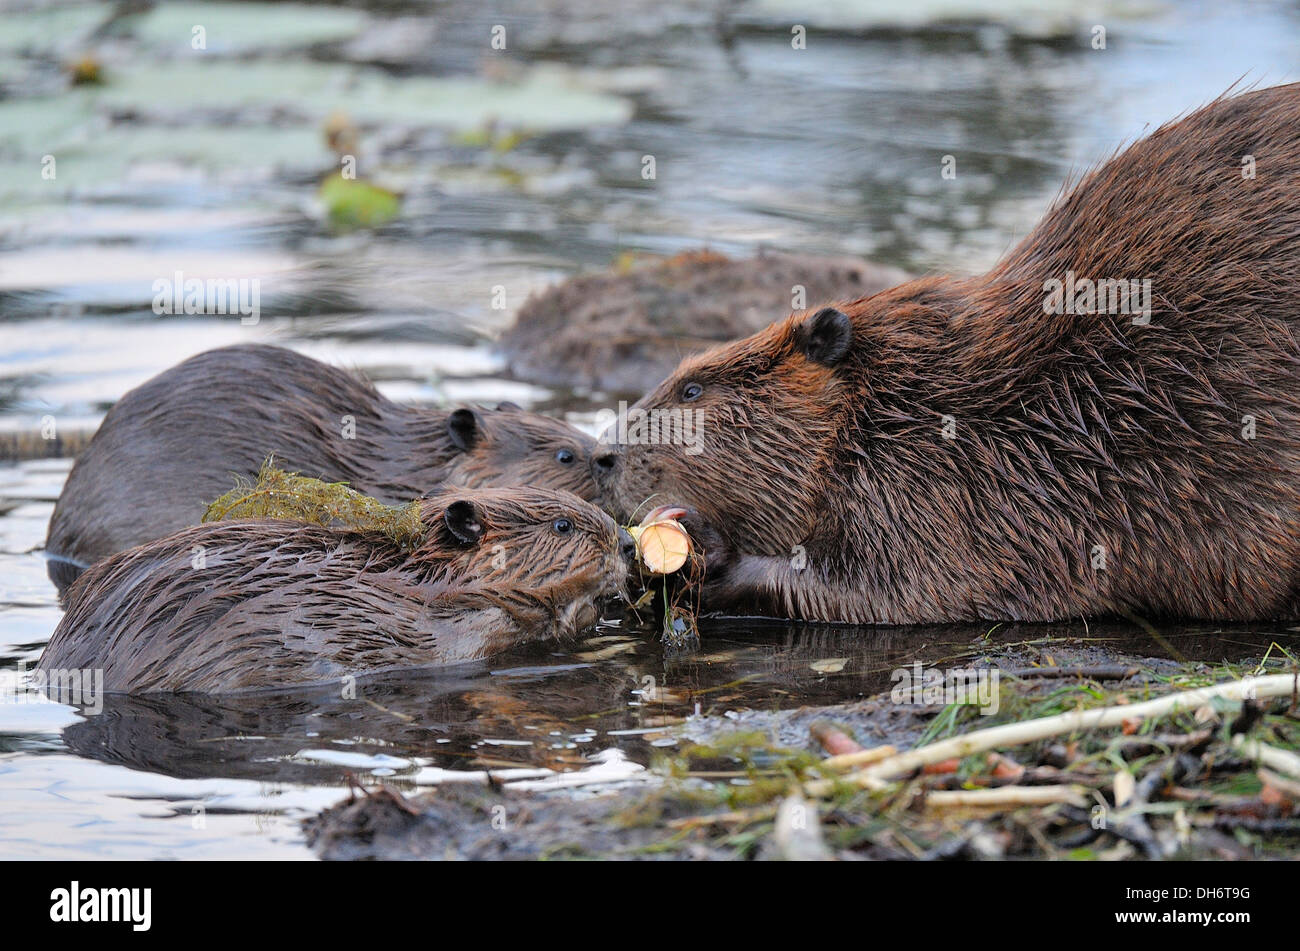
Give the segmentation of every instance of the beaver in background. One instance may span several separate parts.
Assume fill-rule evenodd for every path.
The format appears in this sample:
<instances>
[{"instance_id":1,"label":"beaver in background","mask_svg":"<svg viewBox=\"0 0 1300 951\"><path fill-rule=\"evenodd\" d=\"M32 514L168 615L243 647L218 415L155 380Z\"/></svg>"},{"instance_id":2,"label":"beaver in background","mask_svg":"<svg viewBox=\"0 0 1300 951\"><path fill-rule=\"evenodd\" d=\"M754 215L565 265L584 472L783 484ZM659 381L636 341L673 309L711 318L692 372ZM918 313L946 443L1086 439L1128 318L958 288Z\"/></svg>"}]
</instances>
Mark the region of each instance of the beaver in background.
<instances>
[{"instance_id":1,"label":"beaver in background","mask_svg":"<svg viewBox=\"0 0 1300 951\"><path fill-rule=\"evenodd\" d=\"M709 557L706 608L830 621L905 623L986 619L1049 620L1108 613L1236 619L1296 617L1300 607L1300 85L1285 85L1221 99L1141 140L1085 176L995 268L974 278L928 277L838 307L797 314L749 338L689 359L638 405L647 410L704 409L703 453L690 456L674 445L614 445L596 456L596 475L615 506L628 513L651 499L689 504ZM1097 304L1098 282L1122 281L1135 292Z\"/></svg>"},{"instance_id":2,"label":"beaver in background","mask_svg":"<svg viewBox=\"0 0 1300 951\"><path fill-rule=\"evenodd\" d=\"M636 544L605 512L569 493L518 487L444 493L421 502L422 538L407 548L382 533L266 519L202 524L113 556L87 570L68 591L65 614L41 657L36 670L103 670L103 690L134 693L192 691L214 693L298 687L399 668L452 664L481 658L527 642L569 636L596 622L601 599L623 593Z\"/></svg>"},{"instance_id":3,"label":"beaver in background","mask_svg":"<svg viewBox=\"0 0 1300 951\"><path fill-rule=\"evenodd\" d=\"M895 268L850 257L824 257L763 251L753 257L734 259L713 250L698 250L605 273L578 275L526 300L500 344L512 376L544 385L628 394L633 400L652 389L686 356L722 342L745 337L768 325L775 315L792 306L796 285L809 304L870 295L906 280L909 275Z\"/></svg>"},{"instance_id":4,"label":"beaver in background","mask_svg":"<svg viewBox=\"0 0 1300 951\"><path fill-rule=\"evenodd\" d=\"M400 405L384 397L369 382L288 349L265 345L238 345L203 352L150 379L117 401L71 470L52 515L46 545L50 576L62 589L88 565L111 554L199 523L207 503L232 487L236 475L252 479L272 454L277 466L329 481L344 481L361 492L392 504L427 495L445 484L471 487L518 484L569 491L591 501L599 496L588 465L595 440L561 421L502 403L495 411L465 408L449 411Z\"/></svg>"}]
</instances>

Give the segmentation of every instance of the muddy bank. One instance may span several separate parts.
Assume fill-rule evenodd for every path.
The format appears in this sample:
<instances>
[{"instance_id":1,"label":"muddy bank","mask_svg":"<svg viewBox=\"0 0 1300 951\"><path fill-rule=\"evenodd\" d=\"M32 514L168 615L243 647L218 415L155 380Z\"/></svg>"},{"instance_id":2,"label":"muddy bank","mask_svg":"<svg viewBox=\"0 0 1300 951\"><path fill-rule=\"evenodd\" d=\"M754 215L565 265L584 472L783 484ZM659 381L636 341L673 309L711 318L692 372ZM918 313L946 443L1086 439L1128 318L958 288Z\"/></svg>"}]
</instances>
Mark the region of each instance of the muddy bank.
<instances>
[{"instance_id":1,"label":"muddy bank","mask_svg":"<svg viewBox=\"0 0 1300 951\"><path fill-rule=\"evenodd\" d=\"M1282 672L1289 683L1296 664L1285 651L1235 664L1188 662L1126 653L1080 638L973 647L959 665L1000 675L999 703L988 715L962 703L902 703L888 691L854 702L778 711L744 710L693 716L675 730L681 745L647 770L619 776L612 782L551 791L501 773L408 798L379 786L306 821L307 841L321 858L873 859L1249 859L1287 856L1300 835L1300 779L1283 773L1300 740L1300 716L1294 696L1208 702L1170 715L1124 722L1121 729L1087 729L931 764L885 784L865 785L827 756L828 743L913 749L994 726L1031 721L1078 710L1127 705L1245 677ZM1275 750L1267 764L1241 744L1262 744Z\"/></svg>"},{"instance_id":2,"label":"muddy bank","mask_svg":"<svg viewBox=\"0 0 1300 951\"><path fill-rule=\"evenodd\" d=\"M307 842L323 860L479 860L498 859L521 860L598 858L691 860L731 858L729 850L706 842L694 843L679 849L662 849L663 830L654 826L637 826L630 807L640 796L614 792L580 800L550 796L529 796L479 787L449 786L412 800L386 789L358 795L305 822ZM664 821L690 814L686 806L664 815Z\"/></svg>"},{"instance_id":3,"label":"muddy bank","mask_svg":"<svg viewBox=\"0 0 1300 951\"><path fill-rule=\"evenodd\" d=\"M800 308L869 296L906 280L908 275L899 269L851 258L765 253L737 260L711 250L681 253L665 260L633 263L610 272L578 276L529 298L499 343L510 373L519 379L544 385L640 396L669 374L683 357L724 341L745 337Z\"/></svg>"}]
</instances>

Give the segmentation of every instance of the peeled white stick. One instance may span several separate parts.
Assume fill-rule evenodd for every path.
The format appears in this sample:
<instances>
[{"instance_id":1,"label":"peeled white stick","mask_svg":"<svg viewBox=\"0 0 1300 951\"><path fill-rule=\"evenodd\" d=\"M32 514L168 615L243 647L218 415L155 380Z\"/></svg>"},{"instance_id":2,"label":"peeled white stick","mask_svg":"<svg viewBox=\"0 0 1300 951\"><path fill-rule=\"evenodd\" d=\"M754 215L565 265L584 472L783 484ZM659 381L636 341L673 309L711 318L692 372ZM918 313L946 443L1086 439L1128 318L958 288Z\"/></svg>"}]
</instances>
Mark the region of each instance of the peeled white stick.
<instances>
[{"instance_id":1,"label":"peeled white stick","mask_svg":"<svg viewBox=\"0 0 1300 951\"><path fill-rule=\"evenodd\" d=\"M1027 787L1015 786L973 790L942 790L925 793L925 806L936 807L999 807L1066 803L1082 807L1087 803L1081 787L1065 785Z\"/></svg>"},{"instance_id":2,"label":"peeled white stick","mask_svg":"<svg viewBox=\"0 0 1300 951\"><path fill-rule=\"evenodd\" d=\"M1300 802L1300 780L1295 780L1260 766L1257 770L1257 777L1267 786L1271 786L1277 792L1294 802Z\"/></svg>"},{"instance_id":3,"label":"peeled white stick","mask_svg":"<svg viewBox=\"0 0 1300 951\"><path fill-rule=\"evenodd\" d=\"M1232 700L1286 696L1296 691L1300 674L1282 674L1240 680L1177 693L1142 703L1078 711L980 730L941 741L891 757L845 777L845 781L867 788L878 788L883 781L895 778L929 764L988 750L1024 744L1066 733L1116 727L1132 719L1146 720L1183 710L1194 710L1216 698ZM829 781L809 784L810 793L816 787L818 795L832 787ZM1286 770L1280 763L1268 764L1261 756L1261 761L1281 771Z\"/></svg>"},{"instance_id":4,"label":"peeled white stick","mask_svg":"<svg viewBox=\"0 0 1300 951\"><path fill-rule=\"evenodd\" d=\"M1232 738L1232 745L1247 757L1290 777L1300 778L1300 756L1292 752L1268 745L1254 739L1249 739L1243 735L1237 735Z\"/></svg>"},{"instance_id":5,"label":"peeled white stick","mask_svg":"<svg viewBox=\"0 0 1300 951\"><path fill-rule=\"evenodd\" d=\"M823 769L839 770L865 766L897 755L897 749L891 745L880 746L829 757L820 764Z\"/></svg>"}]
</instances>

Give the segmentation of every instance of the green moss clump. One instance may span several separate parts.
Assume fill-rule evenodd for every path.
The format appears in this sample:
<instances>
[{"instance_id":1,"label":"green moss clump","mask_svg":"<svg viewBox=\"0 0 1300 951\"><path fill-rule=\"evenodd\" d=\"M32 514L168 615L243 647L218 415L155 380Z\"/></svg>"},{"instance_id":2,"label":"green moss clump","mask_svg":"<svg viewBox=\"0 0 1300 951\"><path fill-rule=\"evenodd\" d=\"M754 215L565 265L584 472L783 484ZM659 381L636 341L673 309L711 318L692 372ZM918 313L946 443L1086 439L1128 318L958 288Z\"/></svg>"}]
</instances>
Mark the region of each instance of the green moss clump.
<instances>
[{"instance_id":1,"label":"green moss clump","mask_svg":"<svg viewBox=\"0 0 1300 951\"><path fill-rule=\"evenodd\" d=\"M380 532L402 547L415 547L421 540L425 531L420 516L420 502L415 501L399 506L390 506L357 491L340 482L330 483L275 468L271 459L262 465L255 483L237 475L235 488L219 497L209 505L202 519L203 523L235 519L284 519L325 526L340 526L360 532Z\"/></svg>"}]
</instances>

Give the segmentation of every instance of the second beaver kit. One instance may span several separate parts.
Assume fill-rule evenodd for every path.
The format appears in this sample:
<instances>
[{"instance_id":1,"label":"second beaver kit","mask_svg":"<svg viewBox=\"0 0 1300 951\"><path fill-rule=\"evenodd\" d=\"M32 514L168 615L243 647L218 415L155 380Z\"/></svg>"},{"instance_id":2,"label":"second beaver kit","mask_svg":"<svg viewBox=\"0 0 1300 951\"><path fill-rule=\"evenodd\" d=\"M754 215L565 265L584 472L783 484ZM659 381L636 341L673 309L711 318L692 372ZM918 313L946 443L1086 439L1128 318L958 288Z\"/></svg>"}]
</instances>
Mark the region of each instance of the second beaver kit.
<instances>
[{"instance_id":1,"label":"second beaver kit","mask_svg":"<svg viewBox=\"0 0 1300 951\"><path fill-rule=\"evenodd\" d=\"M199 525L111 557L85 572L68 591L67 611L40 660L40 670L103 669L105 691L138 693L170 691L223 692L298 687L393 669L436 666L483 658L524 643L572 635L597 621L601 600L622 593L636 548L631 537L599 509L569 493L523 488L450 491L418 502L420 532L399 539L375 526L324 526L279 519L221 521Z\"/></svg>"}]
</instances>

